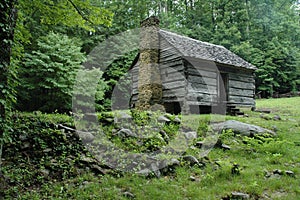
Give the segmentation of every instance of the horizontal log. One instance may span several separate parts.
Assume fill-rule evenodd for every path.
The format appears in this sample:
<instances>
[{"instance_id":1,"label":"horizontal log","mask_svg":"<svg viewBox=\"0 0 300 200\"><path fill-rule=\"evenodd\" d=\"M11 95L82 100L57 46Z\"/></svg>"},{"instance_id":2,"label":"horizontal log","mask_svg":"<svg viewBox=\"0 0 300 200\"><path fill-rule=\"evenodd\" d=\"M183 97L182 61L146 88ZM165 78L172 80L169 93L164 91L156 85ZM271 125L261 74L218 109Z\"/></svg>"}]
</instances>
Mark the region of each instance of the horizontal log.
<instances>
[{"instance_id":1,"label":"horizontal log","mask_svg":"<svg viewBox=\"0 0 300 200\"><path fill-rule=\"evenodd\" d=\"M163 102L165 103L178 102L182 102L183 101L183 97L163 97Z\"/></svg>"},{"instance_id":2,"label":"horizontal log","mask_svg":"<svg viewBox=\"0 0 300 200\"><path fill-rule=\"evenodd\" d=\"M188 83L188 88L187 86L188 91L196 91L204 93L217 94L217 87L215 86L208 85L204 84L190 83Z\"/></svg>"},{"instance_id":3,"label":"horizontal log","mask_svg":"<svg viewBox=\"0 0 300 200\"><path fill-rule=\"evenodd\" d=\"M254 98L245 97L237 96L229 96L229 100L228 103L243 104L255 105L255 101Z\"/></svg>"},{"instance_id":4,"label":"horizontal log","mask_svg":"<svg viewBox=\"0 0 300 200\"><path fill-rule=\"evenodd\" d=\"M236 88L245 89L254 90L255 88L255 84L253 83L249 83L238 81L233 80L229 80L229 88Z\"/></svg>"},{"instance_id":5,"label":"horizontal log","mask_svg":"<svg viewBox=\"0 0 300 200\"><path fill-rule=\"evenodd\" d=\"M217 73L212 71L208 71L200 69L193 68L189 67L188 70L187 69L189 75L202 76L202 77L215 78L217 77Z\"/></svg>"},{"instance_id":6,"label":"horizontal log","mask_svg":"<svg viewBox=\"0 0 300 200\"><path fill-rule=\"evenodd\" d=\"M216 103L218 102L207 102L201 101L203 102L195 101L187 101L186 103L189 105L195 105L210 106L218 104Z\"/></svg>"},{"instance_id":7,"label":"horizontal log","mask_svg":"<svg viewBox=\"0 0 300 200\"><path fill-rule=\"evenodd\" d=\"M178 88L174 89L168 89L170 90L166 89L168 90L164 89L163 92L163 98L172 97L177 97L177 98L186 96L186 93L185 88Z\"/></svg>"},{"instance_id":8,"label":"horizontal log","mask_svg":"<svg viewBox=\"0 0 300 200\"><path fill-rule=\"evenodd\" d=\"M236 96L238 96L251 97L251 98L254 97L254 90L242 89L233 88L229 88L229 95Z\"/></svg>"},{"instance_id":9,"label":"horizontal log","mask_svg":"<svg viewBox=\"0 0 300 200\"><path fill-rule=\"evenodd\" d=\"M198 59L187 58L188 64L187 63L188 68L196 68L198 70L212 71L213 72L219 71L217 65L212 61L210 61Z\"/></svg>"},{"instance_id":10,"label":"horizontal log","mask_svg":"<svg viewBox=\"0 0 300 200\"><path fill-rule=\"evenodd\" d=\"M180 81L165 82L163 84L163 88L166 89L182 88L185 88L185 84L186 85L184 80L178 80Z\"/></svg>"},{"instance_id":11,"label":"horizontal log","mask_svg":"<svg viewBox=\"0 0 300 200\"><path fill-rule=\"evenodd\" d=\"M193 83L203 84L216 86L217 84L217 80L214 78L201 77L197 76L190 75L189 77L188 75L188 82Z\"/></svg>"},{"instance_id":12,"label":"horizontal log","mask_svg":"<svg viewBox=\"0 0 300 200\"><path fill-rule=\"evenodd\" d=\"M180 58L180 55L176 54L166 54L164 55L160 55L160 60L161 62L165 62L175 59Z\"/></svg>"},{"instance_id":13,"label":"horizontal log","mask_svg":"<svg viewBox=\"0 0 300 200\"><path fill-rule=\"evenodd\" d=\"M182 80L178 80L167 82L168 81L162 82L163 88L168 89L180 88L184 88L186 86L185 81L183 78ZM138 81L133 81L132 84L132 88L133 90L137 90L138 88Z\"/></svg>"},{"instance_id":14,"label":"horizontal log","mask_svg":"<svg viewBox=\"0 0 300 200\"><path fill-rule=\"evenodd\" d=\"M179 80L185 80L185 77L183 72L184 71L180 72L173 70L169 69L167 70L163 70L161 73L161 78L163 82L169 82Z\"/></svg>"},{"instance_id":15,"label":"horizontal log","mask_svg":"<svg viewBox=\"0 0 300 200\"><path fill-rule=\"evenodd\" d=\"M180 57L181 57L181 53L179 51L172 47L168 47L160 49L160 55L176 55Z\"/></svg>"},{"instance_id":16,"label":"horizontal log","mask_svg":"<svg viewBox=\"0 0 300 200\"><path fill-rule=\"evenodd\" d=\"M213 94L207 94L196 92L189 92L187 95L187 100L190 101L202 101L207 102L216 101L217 97L217 95Z\"/></svg>"},{"instance_id":17,"label":"horizontal log","mask_svg":"<svg viewBox=\"0 0 300 200\"><path fill-rule=\"evenodd\" d=\"M165 69L169 69L170 68L175 70L178 71L178 69L183 70L184 70L184 67L181 60L175 60L173 61L162 63L161 62L159 66L161 70Z\"/></svg>"},{"instance_id":18,"label":"horizontal log","mask_svg":"<svg viewBox=\"0 0 300 200\"><path fill-rule=\"evenodd\" d=\"M230 65L222 64L218 63L217 65L220 72L227 73L233 73L250 74L254 72L254 70L252 69L248 69L240 67L238 67Z\"/></svg>"},{"instance_id":19,"label":"horizontal log","mask_svg":"<svg viewBox=\"0 0 300 200\"><path fill-rule=\"evenodd\" d=\"M228 106L243 107L253 107L256 105L254 104L240 103L232 103L228 102L227 105Z\"/></svg>"},{"instance_id":20,"label":"horizontal log","mask_svg":"<svg viewBox=\"0 0 300 200\"><path fill-rule=\"evenodd\" d=\"M239 73L235 74L233 73L229 73L229 78L230 80L234 80L244 82L251 83L255 83L255 82L254 78L252 74L246 75L241 74Z\"/></svg>"}]
</instances>

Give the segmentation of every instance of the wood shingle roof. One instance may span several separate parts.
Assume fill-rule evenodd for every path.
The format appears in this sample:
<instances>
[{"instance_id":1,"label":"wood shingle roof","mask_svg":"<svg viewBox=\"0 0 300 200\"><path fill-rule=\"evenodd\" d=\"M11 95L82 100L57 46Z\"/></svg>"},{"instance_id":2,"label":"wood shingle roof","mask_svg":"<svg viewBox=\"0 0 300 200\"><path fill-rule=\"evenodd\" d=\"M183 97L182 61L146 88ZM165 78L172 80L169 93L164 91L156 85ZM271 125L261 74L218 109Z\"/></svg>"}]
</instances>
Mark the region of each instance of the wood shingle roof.
<instances>
[{"instance_id":1,"label":"wood shingle roof","mask_svg":"<svg viewBox=\"0 0 300 200\"><path fill-rule=\"evenodd\" d=\"M164 30L160 29L159 34L171 45L175 48L181 53L183 57L188 57L207 60L223 64L235 66L240 68L244 68L252 70L258 69L253 65L222 46L196 40L191 38L174 33Z\"/></svg>"}]
</instances>

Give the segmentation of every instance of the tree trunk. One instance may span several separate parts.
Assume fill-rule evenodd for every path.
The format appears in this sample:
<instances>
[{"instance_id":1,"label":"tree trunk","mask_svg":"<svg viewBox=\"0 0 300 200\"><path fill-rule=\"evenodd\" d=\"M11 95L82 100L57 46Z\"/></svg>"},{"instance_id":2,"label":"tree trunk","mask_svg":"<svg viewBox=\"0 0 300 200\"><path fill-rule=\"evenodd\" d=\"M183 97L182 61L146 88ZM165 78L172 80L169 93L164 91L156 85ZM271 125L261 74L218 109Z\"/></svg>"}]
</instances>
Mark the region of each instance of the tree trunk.
<instances>
[{"instance_id":1,"label":"tree trunk","mask_svg":"<svg viewBox=\"0 0 300 200\"><path fill-rule=\"evenodd\" d=\"M3 121L5 118L5 112L7 108L7 104L6 99L7 101L7 95L9 91L8 82L7 77L8 79L8 70L10 63L11 50L14 34L14 30L16 23L17 15L17 11L15 7L17 0L5 0L0 3L1 7L0 16L0 26L1 24L0 33L0 47L1 45L0 52L0 117Z\"/></svg>"}]
</instances>

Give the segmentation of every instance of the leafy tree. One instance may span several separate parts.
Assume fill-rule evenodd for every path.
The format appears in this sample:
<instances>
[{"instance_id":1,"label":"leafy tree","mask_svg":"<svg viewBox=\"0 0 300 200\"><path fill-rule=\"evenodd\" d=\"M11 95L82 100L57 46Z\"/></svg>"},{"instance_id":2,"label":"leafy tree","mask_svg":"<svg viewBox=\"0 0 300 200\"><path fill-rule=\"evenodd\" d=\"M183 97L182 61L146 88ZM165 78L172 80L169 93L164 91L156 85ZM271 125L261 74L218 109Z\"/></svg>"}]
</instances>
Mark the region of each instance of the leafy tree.
<instances>
[{"instance_id":1,"label":"leafy tree","mask_svg":"<svg viewBox=\"0 0 300 200\"><path fill-rule=\"evenodd\" d=\"M16 22L17 16L16 6L17 0L10 1L6 0L0 2L1 11L0 14L0 43L1 47L0 52L0 123L5 117L5 112L10 106L11 102L13 99L13 95L11 85L9 78L14 72L10 66L11 62L11 50L13 42L14 34L14 30Z\"/></svg>"},{"instance_id":2,"label":"leafy tree","mask_svg":"<svg viewBox=\"0 0 300 200\"><path fill-rule=\"evenodd\" d=\"M13 42L14 34L14 30L16 22L17 16L17 12L15 7L17 3L17 0L4 0L0 2L1 11L0 12L0 47L1 45L0 52L0 189L3 184L4 178L2 174L2 156L3 142L8 139L8 130L10 126L8 113L14 100L13 84L10 78L14 76L15 72L14 68L11 67L11 50Z\"/></svg>"},{"instance_id":3,"label":"leafy tree","mask_svg":"<svg viewBox=\"0 0 300 200\"><path fill-rule=\"evenodd\" d=\"M27 83L31 79L26 77L26 75L29 65L34 64L34 60L29 60L42 55L46 50L41 51L41 38L46 37L46 34L52 31L74 37L75 35L82 38L82 42L76 44L76 50L83 44L84 49L80 51L88 52L96 44L90 44L102 36L95 36L94 32L98 32L100 28L106 27L111 25L113 13L100 6L96 1L92 0L83 1L79 0L68 0L64 1L58 0L51 1L47 0L19 0L18 9L19 16L16 27L15 44L13 51L13 57L14 64L18 69L20 86L18 90L19 94L18 107L25 106L22 110L29 110L36 109L42 105L35 105L29 104L31 98L35 96L29 92L24 91L24 83ZM32 89L35 84L38 85L34 88L39 88L40 84L31 81L31 87L27 86L27 87ZM75 58L74 63L81 59L81 57ZM53 43L48 45L57 45L54 40ZM26 64L23 66L23 60L26 60ZM49 72L50 77L54 72ZM48 110L47 106L42 109ZM47 76L46 71L43 76ZM46 62L47 66L51 64ZM27 58L23 58L25 54ZM70 51L69 53L75 53Z\"/></svg>"},{"instance_id":4,"label":"leafy tree","mask_svg":"<svg viewBox=\"0 0 300 200\"><path fill-rule=\"evenodd\" d=\"M50 32L47 36L43 36L38 39L38 49L29 54L26 54L25 59L25 64L20 73L21 83L19 90L19 107L28 110L39 110L51 112L56 110L63 111L71 109L71 101L72 89L77 71L80 67L85 58L84 54L80 52L81 48L77 41L65 35Z\"/></svg>"}]
</instances>

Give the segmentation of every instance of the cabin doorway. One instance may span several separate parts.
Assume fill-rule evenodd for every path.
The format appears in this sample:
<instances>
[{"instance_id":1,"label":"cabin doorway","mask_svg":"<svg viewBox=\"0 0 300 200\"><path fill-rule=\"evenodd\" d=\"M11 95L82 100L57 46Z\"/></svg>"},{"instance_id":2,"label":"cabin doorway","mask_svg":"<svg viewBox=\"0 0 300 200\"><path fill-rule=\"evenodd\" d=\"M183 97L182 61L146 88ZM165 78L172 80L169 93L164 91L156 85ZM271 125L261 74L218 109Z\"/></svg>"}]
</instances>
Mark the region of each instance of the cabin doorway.
<instances>
[{"instance_id":1,"label":"cabin doorway","mask_svg":"<svg viewBox=\"0 0 300 200\"><path fill-rule=\"evenodd\" d=\"M228 73L220 73L218 80L218 93L219 101L223 103L227 102L228 101L228 97L229 83Z\"/></svg>"}]
</instances>

